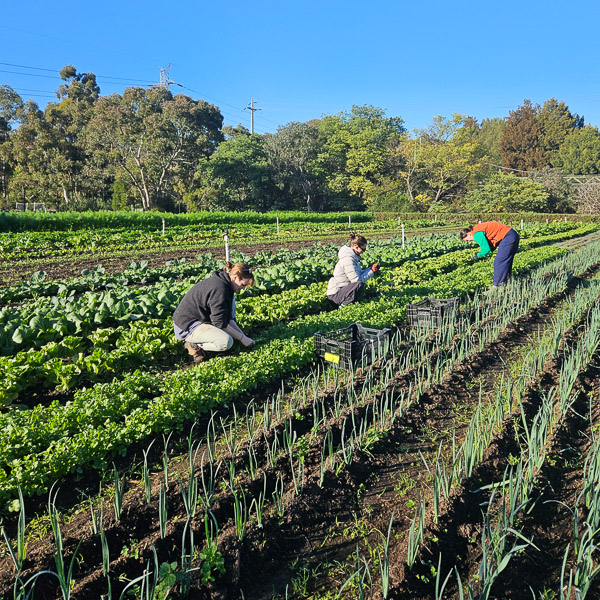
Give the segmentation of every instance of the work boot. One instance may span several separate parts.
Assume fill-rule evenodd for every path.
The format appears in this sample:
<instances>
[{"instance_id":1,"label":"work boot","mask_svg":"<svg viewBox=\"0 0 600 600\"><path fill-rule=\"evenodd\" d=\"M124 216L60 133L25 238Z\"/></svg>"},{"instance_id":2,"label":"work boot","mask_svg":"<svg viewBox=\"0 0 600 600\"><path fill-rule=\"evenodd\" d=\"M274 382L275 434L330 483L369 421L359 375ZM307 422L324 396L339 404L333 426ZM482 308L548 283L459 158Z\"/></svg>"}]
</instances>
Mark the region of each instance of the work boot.
<instances>
[{"instance_id":1,"label":"work boot","mask_svg":"<svg viewBox=\"0 0 600 600\"><path fill-rule=\"evenodd\" d=\"M190 342L185 342L184 346L192 358L194 363L198 364L204 361L206 357L206 354L203 348L198 344Z\"/></svg>"}]
</instances>

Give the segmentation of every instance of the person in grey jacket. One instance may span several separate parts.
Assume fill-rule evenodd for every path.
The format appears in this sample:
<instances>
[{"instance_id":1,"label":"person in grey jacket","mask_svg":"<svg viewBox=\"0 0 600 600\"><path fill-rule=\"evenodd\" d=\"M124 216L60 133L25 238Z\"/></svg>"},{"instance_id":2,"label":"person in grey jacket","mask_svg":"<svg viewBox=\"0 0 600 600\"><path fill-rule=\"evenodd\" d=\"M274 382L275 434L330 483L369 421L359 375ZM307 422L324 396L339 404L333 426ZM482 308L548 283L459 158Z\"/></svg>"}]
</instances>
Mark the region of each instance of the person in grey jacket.
<instances>
[{"instance_id":1,"label":"person in grey jacket","mask_svg":"<svg viewBox=\"0 0 600 600\"><path fill-rule=\"evenodd\" d=\"M329 281L326 293L329 300L339 307L352 303L360 297L365 282L379 270L379 265L375 264L365 270L360 267L359 256L366 250L367 241L363 236L352 233L349 236L349 245L342 246L338 253L338 262L335 267L333 276Z\"/></svg>"},{"instance_id":2,"label":"person in grey jacket","mask_svg":"<svg viewBox=\"0 0 600 600\"><path fill-rule=\"evenodd\" d=\"M206 357L205 351L219 352L228 351L236 340L246 347L252 347L255 341L245 335L235 321L235 303L234 292L254 284L254 276L247 265L243 263L232 264L228 262L223 272L216 271L208 278L194 285L184 296L173 315L175 338L185 342L185 346L195 363L201 363Z\"/></svg>"}]
</instances>

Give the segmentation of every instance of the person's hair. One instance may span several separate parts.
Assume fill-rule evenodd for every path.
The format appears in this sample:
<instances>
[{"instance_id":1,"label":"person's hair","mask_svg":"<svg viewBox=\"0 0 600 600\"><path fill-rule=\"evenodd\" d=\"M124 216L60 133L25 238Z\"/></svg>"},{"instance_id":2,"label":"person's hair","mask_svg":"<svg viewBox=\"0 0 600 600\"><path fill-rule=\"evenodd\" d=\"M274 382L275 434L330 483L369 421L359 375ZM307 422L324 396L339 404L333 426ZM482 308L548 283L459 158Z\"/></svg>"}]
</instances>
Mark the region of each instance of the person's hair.
<instances>
[{"instance_id":1,"label":"person's hair","mask_svg":"<svg viewBox=\"0 0 600 600\"><path fill-rule=\"evenodd\" d=\"M231 276L236 276L241 279L250 280L250 286L254 285L254 275L251 270L249 265L245 263L237 263L233 264L228 261L225 264L224 270Z\"/></svg>"},{"instance_id":2,"label":"person's hair","mask_svg":"<svg viewBox=\"0 0 600 600\"><path fill-rule=\"evenodd\" d=\"M367 242L366 238L361 235L359 235L355 233L350 233L349 236L349 240L350 246L354 245L358 245L360 247L364 249L366 248Z\"/></svg>"},{"instance_id":3,"label":"person's hair","mask_svg":"<svg viewBox=\"0 0 600 600\"><path fill-rule=\"evenodd\" d=\"M473 228L473 226L469 226L469 227L463 229L459 231L460 238L464 240L468 234L472 232Z\"/></svg>"}]
</instances>

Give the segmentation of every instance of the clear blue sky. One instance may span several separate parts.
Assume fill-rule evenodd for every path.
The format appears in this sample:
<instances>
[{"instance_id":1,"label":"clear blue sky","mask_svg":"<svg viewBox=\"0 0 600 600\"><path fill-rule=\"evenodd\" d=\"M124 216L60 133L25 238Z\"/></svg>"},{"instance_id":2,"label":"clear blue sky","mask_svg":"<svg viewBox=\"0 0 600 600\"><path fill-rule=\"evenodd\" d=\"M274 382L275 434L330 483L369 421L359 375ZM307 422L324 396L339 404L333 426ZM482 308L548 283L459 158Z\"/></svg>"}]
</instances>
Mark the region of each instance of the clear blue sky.
<instances>
[{"instance_id":1,"label":"clear blue sky","mask_svg":"<svg viewBox=\"0 0 600 600\"><path fill-rule=\"evenodd\" d=\"M73 64L79 72L95 72L103 95L120 92L128 85L145 85L159 81L159 68L171 64L170 79L184 87L170 86L173 93L182 92L218 105L228 124L250 124L249 111L244 109L254 97L256 133L274 132L279 124L312 119L350 109L353 104L369 104L383 108L389 116L400 116L409 130L427 127L434 116L459 113L479 118L505 117L528 97L535 105L555 96L592 125L600 125L600 59L599 44L600 2L595 1L507 0L503 2L356 0L251 1L227 0L165 2L130 0L94 2L78 0L11 2L4 3L0 25L0 82L11 86L25 98L35 99L43 108L60 84L58 72L65 64Z\"/></svg>"}]
</instances>

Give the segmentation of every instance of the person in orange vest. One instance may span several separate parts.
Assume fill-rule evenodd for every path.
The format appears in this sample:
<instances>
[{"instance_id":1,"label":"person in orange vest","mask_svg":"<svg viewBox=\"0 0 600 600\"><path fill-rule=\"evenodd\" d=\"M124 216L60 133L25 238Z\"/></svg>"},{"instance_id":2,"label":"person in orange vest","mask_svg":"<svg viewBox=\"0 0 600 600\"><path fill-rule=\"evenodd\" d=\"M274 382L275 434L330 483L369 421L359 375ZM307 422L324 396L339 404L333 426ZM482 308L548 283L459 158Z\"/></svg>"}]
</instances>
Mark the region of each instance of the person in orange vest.
<instances>
[{"instance_id":1,"label":"person in orange vest","mask_svg":"<svg viewBox=\"0 0 600 600\"><path fill-rule=\"evenodd\" d=\"M494 261L493 290L505 284L511 273L514 257L518 249L520 237L516 231L507 225L494 221L478 223L477 225L460 230L460 238L468 242L476 242L480 247L480 251L474 255L474 260L481 260L497 249Z\"/></svg>"}]
</instances>

